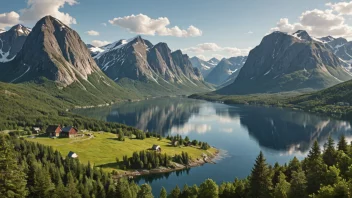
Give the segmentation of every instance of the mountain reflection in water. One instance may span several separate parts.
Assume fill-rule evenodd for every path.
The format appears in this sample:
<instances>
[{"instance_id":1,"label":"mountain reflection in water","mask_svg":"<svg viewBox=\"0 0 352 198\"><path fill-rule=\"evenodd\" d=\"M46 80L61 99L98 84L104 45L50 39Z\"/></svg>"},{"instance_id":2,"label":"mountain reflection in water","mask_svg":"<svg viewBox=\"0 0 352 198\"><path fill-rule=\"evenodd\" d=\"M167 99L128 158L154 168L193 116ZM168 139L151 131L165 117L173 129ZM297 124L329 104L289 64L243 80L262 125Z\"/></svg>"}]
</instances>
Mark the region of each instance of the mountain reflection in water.
<instances>
[{"instance_id":1,"label":"mountain reflection in water","mask_svg":"<svg viewBox=\"0 0 352 198\"><path fill-rule=\"evenodd\" d=\"M216 133L216 137L222 134L236 133L236 130L239 126L245 129L252 138L264 149L279 151L296 152L294 151L306 152L314 140L321 142L325 141L330 134L336 138L340 135L346 133L348 136L351 132L350 123L343 121L338 121L327 117L323 117L297 111L293 111L285 109L260 107L244 106L233 106L183 98L161 98L157 99L130 103L124 103L108 107L75 110L75 112L83 115L110 122L117 122L136 127L142 130L156 132L165 136L169 134L177 134L195 136L200 136L206 133Z\"/></svg>"}]
</instances>

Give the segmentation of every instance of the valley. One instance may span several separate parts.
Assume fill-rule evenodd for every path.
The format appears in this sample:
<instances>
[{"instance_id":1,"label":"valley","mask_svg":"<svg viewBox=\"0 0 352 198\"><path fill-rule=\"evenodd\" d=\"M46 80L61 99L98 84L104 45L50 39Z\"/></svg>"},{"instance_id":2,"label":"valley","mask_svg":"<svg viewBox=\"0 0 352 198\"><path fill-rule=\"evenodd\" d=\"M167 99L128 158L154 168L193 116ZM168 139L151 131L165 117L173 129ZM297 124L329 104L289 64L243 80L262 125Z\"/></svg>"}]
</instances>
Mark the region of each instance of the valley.
<instances>
[{"instance_id":1,"label":"valley","mask_svg":"<svg viewBox=\"0 0 352 198\"><path fill-rule=\"evenodd\" d=\"M262 198L293 197L350 197L352 182L351 178L352 134L351 126L352 112L352 43L348 34L340 33L351 29L343 17L352 14L340 8L350 3L324 4L332 10L312 10L302 13L298 22L289 23L287 18L281 18L277 25L264 33L261 26L264 21L252 19L253 26L235 24L247 20L248 16L233 16L233 20L204 18L201 7L210 5L206 1L190 12L171 14L173 23L166 17L155 18L142 14L106 19L99 15L79 17L79 24L73 16L59 11L66 5L92 6L92 2L64 1L51 2L27 1L27 8L0 14L0 197L63 197L88 198L93 197L150 198L154 197L171 198L197 197L206 198L251 197ZM148 11L155 7L140 1L134 9ZM200 25L184 24L178 17L186 17ZM129 2L119 5L109 2L117 10ZM205 28L213 20L217 20L216 26ZM196 5L193 1L182 10ZM336 22L338 26L324 27ZM163 7L164 2L159 2L157 7ZM203 16L202 21L193 16ZM224 28L214 28L221 23ZM82 18L91 18L84 23ZM173 2L166 3L178 7ZM242 10L236 7L236 13ZM314 20L306 19L313 16Z\"/></svg>"}]
</instances>

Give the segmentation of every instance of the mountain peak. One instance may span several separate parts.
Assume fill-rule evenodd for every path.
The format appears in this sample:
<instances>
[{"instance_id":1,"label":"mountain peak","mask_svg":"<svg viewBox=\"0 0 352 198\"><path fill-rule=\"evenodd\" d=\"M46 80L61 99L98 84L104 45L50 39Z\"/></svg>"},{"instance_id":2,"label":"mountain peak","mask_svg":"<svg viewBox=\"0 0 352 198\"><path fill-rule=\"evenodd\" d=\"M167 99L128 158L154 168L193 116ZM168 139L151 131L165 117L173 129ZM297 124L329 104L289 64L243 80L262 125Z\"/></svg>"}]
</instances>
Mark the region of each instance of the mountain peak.
<instances>
[{"instance_id":1,"label":"mountain peak","mask_svg":"<svg viewBox=\"0 0 352 198\"><path fill-rule=\"evenodd\" d=\"M297 31L291 35L299 39L300 40L311 41L313 40L311 36L304 30L299 30Z\"/></svg>"}]
</instances>

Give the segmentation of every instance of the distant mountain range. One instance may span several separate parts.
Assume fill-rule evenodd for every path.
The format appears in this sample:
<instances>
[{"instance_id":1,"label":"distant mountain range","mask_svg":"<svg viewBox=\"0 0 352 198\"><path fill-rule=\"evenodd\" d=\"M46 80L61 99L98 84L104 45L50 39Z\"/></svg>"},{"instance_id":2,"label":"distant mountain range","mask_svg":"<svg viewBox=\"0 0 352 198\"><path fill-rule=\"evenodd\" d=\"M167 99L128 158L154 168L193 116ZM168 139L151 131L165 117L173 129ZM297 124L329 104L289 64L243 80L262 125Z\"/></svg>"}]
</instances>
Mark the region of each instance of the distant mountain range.
<instances>
[{"instance_id":1,"label":"distant mountain range","mask_svg":"<svg viewBox=\"0 0 352 198\"><path fill-rule=\"evenodd\" d=\"M0 81L16 83L37 81L43 78L56 83L58 87L63 88L73 86L103 95L105 90L114 90L118 92L128 92L130 96L141 97L190 94L197 92L206 92L213 89L212 84L221 88L216 92L222 94L240 94L267 93L298 90L309 90L322 89L352 79L352 43L343 38L334 38L330 36L319 38L312 37L305 31L301 30L291 34L280 32L274 32L264 37L260 44L251 51L248 57L242 56L219 60L215 58L206 61L196 57L190 58L179 50L171 51L166 43L153 44L139 36L126 40L120 40L99 48L89 44L84 44L77 33L53 17L48 16L38 21L33 30L22 25L16 25L9 30L0 32Z\"/></svg>"},{"instance_id":2,"label":"distant mountain range","mask_svg":"<svg viewBox=\"0 0 352 198\"><path fill-rule=\"evenodd\" d=\"M194 92L203 92L211 90L211 86L204 82L203 76L201 72L198 68L194 68L188 56L184 54L179 50L172 52L166 43L158 43L155 45L139 36L126 40L120 40L102 47L98 48L88 45L94 59L104 73L121 86L127 87L145 95L163 95L186 94Z\"/></svg>"},{"instance_id":3,"label":"distant mountain range","mask_svg":"<svg viewBox=\"0 0 352 198\"><path fill-rule=\"evenodd\" d=\"M208 82L217 85L229 84L233 82L237 77L239 72L245 63L247 58L247 56L240 56L236 57L228 58L229 59L224 58L220 61L216 67L212 69L212 70L205 79Z\"/></svg>"},{"instance_id":4,"label":"distant mountain range","mask_svg":"<svg viewBox=\"0 0 352 198\"><path fill-rule=\"evenodd\" d=\"M352 76L349 70L349 65L343 60L335 54L337 54L327 42L328 38L323 38L323 41L319 39L312 37L305 31L300 30L292 34L280 32L274 32L264 37L260 44L252 50L250 52L246 62L240 71L235 81L231 84L217 91L217 93L224 94L240 94L263 93L277 92L310 89L323 89L345 81L350 80Z\"/></svg>"},{"instance_id":5,"label":"distant mountain range","mask_svg":"<svg viewBox=\"0 0 352 198\"><path fill-rule=\"evenodd\" d=\"M201 59L195 56L190 59L190 60L193 66L194 67L198 68L201 72L204 78L206 78L209 73L217 66L220 61L218 59L214 58L211 59L207 61Z\"/></svg>"}]
</instances>

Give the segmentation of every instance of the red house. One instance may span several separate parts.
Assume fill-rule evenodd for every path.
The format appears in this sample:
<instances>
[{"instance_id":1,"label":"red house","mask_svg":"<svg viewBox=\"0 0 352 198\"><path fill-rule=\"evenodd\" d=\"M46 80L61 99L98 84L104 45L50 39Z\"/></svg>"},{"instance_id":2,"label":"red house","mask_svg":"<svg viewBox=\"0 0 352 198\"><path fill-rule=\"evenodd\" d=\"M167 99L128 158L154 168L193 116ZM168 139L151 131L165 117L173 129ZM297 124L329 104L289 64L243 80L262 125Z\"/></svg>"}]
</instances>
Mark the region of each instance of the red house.
<instances>
[{"instance_id":1,"label":"red house","mask_svg":"<svg viewBox=\"0 0 352 198\"><path fill-rule=\"evenodd\" d=\"M78 129L74 127L70 126L66 126L68 127L64 127L61 132L60 135L60 137L66 137L71 138L76 136L78 132Z\"/></svg>"},{"instance_id":2,"label":"red house","mask_svg":"<svg viewBox=\"0 0 352 198\"><path fill-rule=\"evenodd\" d=\"M60 134L62 130L61 125L51 125L46 129L46 133L53 137L58 137Z\"/></svg>"}]
</instances>

